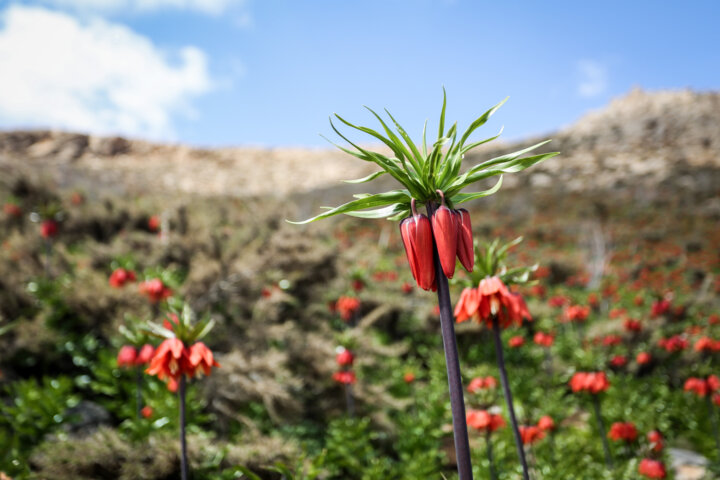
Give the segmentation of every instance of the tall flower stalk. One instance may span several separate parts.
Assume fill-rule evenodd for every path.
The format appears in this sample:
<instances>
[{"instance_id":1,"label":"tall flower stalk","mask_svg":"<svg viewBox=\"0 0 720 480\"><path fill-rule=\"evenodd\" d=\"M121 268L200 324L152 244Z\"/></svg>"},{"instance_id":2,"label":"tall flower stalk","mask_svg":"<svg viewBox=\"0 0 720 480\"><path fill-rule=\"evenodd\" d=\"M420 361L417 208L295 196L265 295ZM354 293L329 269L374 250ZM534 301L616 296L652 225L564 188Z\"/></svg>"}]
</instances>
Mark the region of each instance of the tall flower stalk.
<instances>
[{"instance_id":1,"label":"tall flower stalk","mask_svg":"<svg viewBox=\"0 0 720 480\"><path fill-rule=\"evenodd\" d=\"M421 143L416 144L390 113L386 110L390 122L395 128L394 132L380 115L368 108L381 125L382 133L367 127L355 125L336 114L335 119L350 128L364 133L383 143L392 152L390 156L363 148L345 137L330 118L331 127L351 148L336 145L341 150L361 160L379 165L380 170L348 183L365 183L384 175L391 175L403 188L380 193L355 195L355 199L299 223L307 223L341 214L370 219L402 220L400 230L411 270L417 284L423 289L437 291L446 361L459 475L460 480L470 480L472 475L457 347L454 331L448 281L453 275L457 258L466 269L472 270L472 235L469 216L466 211L455 209L458 204L491 195L500 189L502 178L489 190L463 193L465 188L487 178L520 171L557 154L556 152L524 156L529 152L548 142L542 142L522 150L490 159L463 170L463 160L466 153L479 146L497 138L501 134L482 140L470 142L470 137L505 101L493 107L472 122L462 135L458 134L457 123L445 129L446 98L443 94L443 103L438 126L437 140L429 146L426 141L427 121L423 130ZM417 212L419 206L425 206L429 216Z\"/></svg>"},{"instance_id":2,"label":"tall flower stalk","mask_svg":"<svg viewBox=\"0 0 720 480\"><path fill-rule=\"evenodd\" d=\"M157 376L161 380L167 381L169 390L178 393L181 455L181 480L189 479L189 466L187 453L186 430L186 401L187 379L201 374L209 375L212 368L220 366L215 360L212 352L200 339L207 335L214 326L214 322L207 317L197 320L194 313L187 305L180 305L174 302L170 306L171 314L171 321L165 321L163 326L151 322L147 324L147 332L164 339L155 351L146 373Z\"/></svg>"}]
</instances>

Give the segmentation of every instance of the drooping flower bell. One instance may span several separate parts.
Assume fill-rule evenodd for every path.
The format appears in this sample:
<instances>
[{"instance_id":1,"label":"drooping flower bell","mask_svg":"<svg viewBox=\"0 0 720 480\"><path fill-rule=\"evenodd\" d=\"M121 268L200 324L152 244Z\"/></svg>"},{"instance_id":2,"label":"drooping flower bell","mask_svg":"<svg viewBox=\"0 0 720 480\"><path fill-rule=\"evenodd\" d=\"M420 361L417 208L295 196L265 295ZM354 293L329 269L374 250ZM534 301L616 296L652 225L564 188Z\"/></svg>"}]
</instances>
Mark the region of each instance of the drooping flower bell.
<instances>
[{"instance_id":1,"label":"drooping flower bell","mask_svg":"<svg viewBox=\"0 0 720 480\"><path fill-rule=\"evenodd\" d=\"M127 283L132 282L136 280L136 274L131 270L127 270L123 268L116 268L112 273L109 278L109 285L114 288L119 288L123 287Z\"/></svg>"},{"instance_id":2,"label":"drooping flower bell","mask_svg":"<svg viewBox=\"0 0 720 480\"><path fill-rule=\"evenodd\" d=\"M168 380L168 388L172 391L177 390L177 380L184 374L192 377L195 370L190 361L190 351L179 338L173 337L165 340L158 346L147 370L146 373L150 375L155 375L162 381Z\"/></svg>"},{"instance_id":3,"label":"drooping flower bell","mask_svg":"<svg viewBox=\"0 0 720 480\"><path fill-rule=\"evenodd\" d=\"M404 219L400 224L401 235L412 274L417 283L417 285L425 290L436 290L435 271L433 257L433 242L432 229L430 221L426 215L418 213L415 207L415 200L413 199L411 203L413 215Z\"/></svg>"},{"instance_id":4,"label":"drooping flower bell","mask_svg":"<svg viewBox=\"0 0 720 480\"><path fill-rule=\"evenodd\" d=\"M189 374L193 376L202 373L207 376L210 375L211 367L220 367L219 363L215 360L212 351L202 342L195 342L189 349L189 364L193 371Z\"/></svg>"},{"instance_id":5,"label":"drooping flower bell","mask_svg":"<svg viewBox=\"0 0 720 480\"><path fill-rule=\"evenodd\" d=\"M339 366L343 367L347 366L348 368L352 366L354 362L354 356L350 350L343 347L338 347L336 357L336 362Z\"/></svg>"},{"instance_id":6,"label":"drooping flower bell","mask_svg":"<svg viewBox=\"0 0 720 480\"><path fill-rule=\"evenodd\" d=\"M58 224L55 220L49 219L50 220L45 220L41 223L40 228L40 233L43 238L51 238L56 236L58 232Z\"/></svg>"},{"instance_id":7,"label":"drooping flower bell","mask_svg":"<svg viewBox=\"0 0 720 480\"><path fill-rule=\"evenodd\" d=\"M502 415L492 413L486 410L477 410L469 409L466 415L466 421L467 425L479 431L492 432L506 425Z\"/></svg>"},{"instance_id":8,"label":"drooping flower bell","mask_svg":"<svg viewBox=\"0 0 720 480\"><path fill-rule=\"evenodd\" d=\"M474 267L474 247L471 222L469 212L465 209L462 208L455 211L457 226L457 257L462 265L468 272L472 272Z\"/></svg>"},{"instance_id":9,"label":"drooping flower bell","mask_svg":"<svg viewBox=\"0 0 720 480\"><path fill-rule=\"evenodd\" d=\"M440 261L443 271L448 278L453 278L455 270L458 241L457 237L458 233L458 225L455 213L446 206L443 191L437 190L442 199L442 204L432 213L432 232L436 243Z\"/></svg>"},{"instance_id":10,"label":"drooping flower bell","mask_svg":"<svg viewBox=\"0 0 720 480\"><path fill-rule=\"evenodd\" d=\"M117 365L120 367L130 367L136 365L137 354L137 350L133 346L129 345L125 345L120 348L117 357Z\"/></svg>"}]
</instances>

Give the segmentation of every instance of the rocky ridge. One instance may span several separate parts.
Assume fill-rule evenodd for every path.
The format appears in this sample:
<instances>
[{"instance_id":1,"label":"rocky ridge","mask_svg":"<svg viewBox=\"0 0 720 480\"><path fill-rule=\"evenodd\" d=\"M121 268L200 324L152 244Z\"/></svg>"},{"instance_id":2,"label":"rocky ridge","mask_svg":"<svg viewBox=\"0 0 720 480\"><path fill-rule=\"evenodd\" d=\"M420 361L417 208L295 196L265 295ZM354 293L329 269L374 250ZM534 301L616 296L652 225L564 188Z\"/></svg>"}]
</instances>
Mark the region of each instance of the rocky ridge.
<instances>
[{"instance_id":1,"label":"rocky ridge","mask_svg":"<svg viewBox=\"0 0 720 480\"><path fill-rule=\"evenodd\" d=\"M0 173L21 173L51 181L62 187L123 193L156 192L243 196L269 195L282 196L333 187L341 180L361 177L375 170L375 166L361 162L337 150L288 148L267 149L247 148L197 149L181 145L164 145L116 137L108 138L52 131L0 132ZM720 92L667 91L649 92L636 89L602 109L588 113L573 125L547 136L554 141L543 149L561 151L562 155L520 174L507 177L505 187L526 186L561 191L606 190L638 187L646 191L673 187L696 192L716 193L720 185ZM493 142L467 156L470 164L530 145L541 138L513 143Z\"/></svg>"}]
</instances>

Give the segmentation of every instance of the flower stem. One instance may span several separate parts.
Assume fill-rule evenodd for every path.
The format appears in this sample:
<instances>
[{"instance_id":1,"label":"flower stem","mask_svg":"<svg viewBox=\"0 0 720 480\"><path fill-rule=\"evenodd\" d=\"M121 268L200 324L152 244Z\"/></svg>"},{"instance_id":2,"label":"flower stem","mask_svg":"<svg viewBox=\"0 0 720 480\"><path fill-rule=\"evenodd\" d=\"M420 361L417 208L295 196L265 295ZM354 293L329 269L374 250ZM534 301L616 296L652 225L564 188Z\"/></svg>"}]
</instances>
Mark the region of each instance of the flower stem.
<instances>
[{"instance_id":1,"label":"flower stem","mask_svg":"<svg viewBox=\"0 0 720 480\"><path fill-rule=\"evenodd\" d=\"M142 374L143 368L140 364L136 368L136 411L137 419L141 419L142 401Z\"/></svg>"},{"instance_id":2,"label":"flower stem","mask_svg":"<svg viewBox=\"0 0 720 480\"><path fill-rule=\"evenodd\" d=\"M512 396L510 389L505 366L499 321L497 316L493 316L493 329L497 361L501 379L504 395L508 409L515 441L523 472L523 476L524 480L529 480L529 474L523 445L518 426L517 418L515 414Z\"/></svg>"},{"instance_id":3,"label":"flower stem","mask_svg":"<svg viewBox=\"0 0 720 480\"><path fill-rule=\"evenodd\" d=\"M486 437L487 455L489 463L489 467L490 477L491 480L497 480L497 474L495 470L494 460L492 448L491 435L489 429L486 433Z\"/></svg>"},{"instance_id":4,"label":"flower stem","mask_svg":"<svg viewBox=\"0 0 720 480\"><path fill-rule=\"evenodd\" d=\"M606 465L609 469L613 469L613 462L608 442L606 436L606 432L603 419L601 414L600 401L598 395L592 395L595 414L600 435L602 441Z\"/></svg>"},{"instance_id":5,"label":"flower stem","mask_svg":"<svg viewBox=\"0 0 720 480\"><path fill-rule=\"evenodd\" d=\"M716 410L713 406L711 394L706 395L706 400L708 409L708 413L711 419L712 428L717 450L718 450L718 455L720 455L720 436L718 432L718 424Z\"/></svg>"},{"instance_id":6,"label":"flower stem","mask_svg":"<svg viewBox=\"0 0 720 480\"><path fill-rule=\"evenodd\" d=\"M433 240L434 259L441 328L447 371L452 415L453 429L459 480L469 480L473 479L465 409L462 382L460 371L458 352L454 328L454 321L449 290L448 280L443 271L435 242ZM430 218L436 207L428 202L427 209Z\"/></svg>"},{"instance_id":7,"label":"flower stem","mask_svg":"<svg viewBox=\"0 0 720 480\"><path fill-rule=\"evenodd\" d=\"M180 416L180 430L181 452L181 480L188 480L188 460L187 455L186 432L186 414L185 410L186 386L186 376L181 375L179 383Z\"/></svg>"},{"instance_id":8,"label":"flower stem","mask_svg":"<svg viewBox=\"0 0 720 480\"><path fill-rule=\"evenodd\" d=\"M345 387L345 393L347 413L350 418L354 418L354 398L352 392L352 385L346 382Z\"/></svg>"}]
</instances>

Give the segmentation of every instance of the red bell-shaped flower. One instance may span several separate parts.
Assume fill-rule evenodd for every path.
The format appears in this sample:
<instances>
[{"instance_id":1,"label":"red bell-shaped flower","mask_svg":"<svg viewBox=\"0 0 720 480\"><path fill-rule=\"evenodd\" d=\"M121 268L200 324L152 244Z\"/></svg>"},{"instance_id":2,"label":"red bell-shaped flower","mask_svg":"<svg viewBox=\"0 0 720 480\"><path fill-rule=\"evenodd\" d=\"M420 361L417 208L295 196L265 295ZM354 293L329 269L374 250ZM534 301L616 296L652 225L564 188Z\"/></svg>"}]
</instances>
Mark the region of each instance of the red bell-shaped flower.
<instances>
[{"instance_id":1,"label":"red bell-shaped flower","mask_svg":"<svg viewBox=\"0 0 720 480\"><path fill-rule=\"evenodd\" d=\"M455 210L455 216L457 224L457 248L456 246L457 257L463 266L468 272L472 272L474 267L474 249L471 224L469 212L464 209Z\"/></svg>"},{"instance_id":2,"label":"red bell-shaped flower","mask_svg":"<svg viewBox=\"0 0 720 480\"><path fill-rule=\"evenodd\" d=\"M423 214L419 214L415 211L413 199L413 216L405 218L400 225L401 235L410 266L413 276L417 283L417 285L425 290L431 290L435 285L435 271L433 261L433 241L431 224L428 218Z\"/></svg>"},{"instance_id":3,"label":"red bell-shaped flower","mask_svg":"<svg viewBox=\"0 0 720 480\"><path fill-rule=\"evenodd\" d=\"M444 205L444 196L443 203L432 215L432 228L442 268L445 274L448 278L452 278L454 274L456 263L456 257L458 242L457 236L458 230L458 226L454 212ZM442 191L438 192L442 195Z\"/></svg>"}]
</instances>

